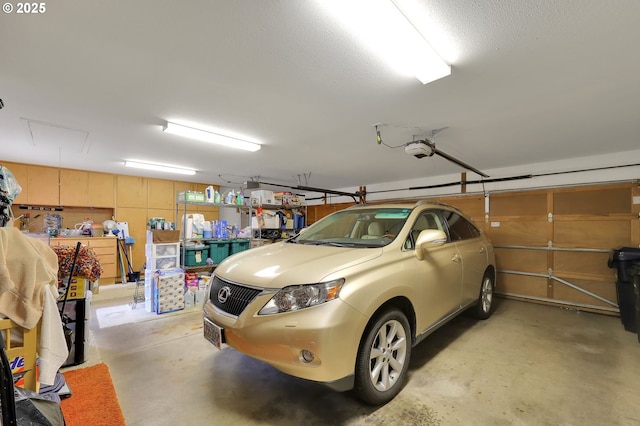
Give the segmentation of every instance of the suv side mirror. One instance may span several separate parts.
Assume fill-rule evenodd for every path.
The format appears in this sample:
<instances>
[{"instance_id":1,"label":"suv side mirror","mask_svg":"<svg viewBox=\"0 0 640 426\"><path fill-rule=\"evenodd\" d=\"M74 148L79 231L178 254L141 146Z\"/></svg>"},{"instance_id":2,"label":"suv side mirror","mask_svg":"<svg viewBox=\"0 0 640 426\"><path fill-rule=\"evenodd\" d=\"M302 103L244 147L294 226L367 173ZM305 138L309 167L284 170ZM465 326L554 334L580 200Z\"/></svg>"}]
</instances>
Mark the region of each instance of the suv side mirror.
<instances>
[{"instance_id":1,"label":"suv side mirror","mask_svg":"<svg viewBox=\"0 0 640 426\"><path fill-rule=\"evenodd\" d=\"M416 256L419 260L424 260L425 256L425 251L430 248L439 247L443 245L447 242L447 237L445 233L441 230L426 229L420 232L416 242L416 246L415 250Z\"/></svg>"}]
</instances>

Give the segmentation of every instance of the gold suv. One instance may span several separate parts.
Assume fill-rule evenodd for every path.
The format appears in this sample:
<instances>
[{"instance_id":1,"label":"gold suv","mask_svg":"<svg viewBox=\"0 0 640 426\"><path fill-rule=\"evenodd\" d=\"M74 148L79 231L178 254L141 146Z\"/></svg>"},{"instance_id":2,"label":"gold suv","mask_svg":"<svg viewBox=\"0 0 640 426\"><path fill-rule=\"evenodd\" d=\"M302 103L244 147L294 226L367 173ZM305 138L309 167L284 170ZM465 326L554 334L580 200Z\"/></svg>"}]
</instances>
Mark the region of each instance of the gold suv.
<instances>
[{"instance_id":1,"label":"gold suv","mask_svg":"<svg viewBox=\"0 0 640 426\"><path fill-rule=\"evenodd\" d=\"M400 391L405 380L412 347L449 320L469 308L481 319L490 317L495 280L495 259L492 245L480 230L456 208L438 203L419 202L411 204L358 205L329 215L289 240L245 251L228 257L216 269L204 309L204 336L219 349L225 344L252 357L263 361L292 376L323 383L338 391L353 389L362 401L374 405L386 403Z\"/></svg>"}]
</instances>

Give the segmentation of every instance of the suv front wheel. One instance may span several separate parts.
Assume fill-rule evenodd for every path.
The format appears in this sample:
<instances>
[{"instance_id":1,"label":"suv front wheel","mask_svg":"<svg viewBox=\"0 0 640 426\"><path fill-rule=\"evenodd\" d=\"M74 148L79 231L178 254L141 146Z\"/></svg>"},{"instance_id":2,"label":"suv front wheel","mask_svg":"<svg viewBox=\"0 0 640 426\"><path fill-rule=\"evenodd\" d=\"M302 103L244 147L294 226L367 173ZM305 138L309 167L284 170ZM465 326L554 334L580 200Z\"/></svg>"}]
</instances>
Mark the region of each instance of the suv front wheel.
<instances>
[{"instance_id":1,"label":"suv front wheel","mask_svg":"<svg viewBox=\"0 0 640 426\"><path fill-rule=\"evenodd\" d=\"M407 318L401 311L394 309L384 312L378 316L372 324L368 327L360 346L356 364L355 379L355 390L357 397L367 404L380 405L389 401L396 396L404 384L410 358L411 348L411 332Z\"/></svg>"}]
</instances>

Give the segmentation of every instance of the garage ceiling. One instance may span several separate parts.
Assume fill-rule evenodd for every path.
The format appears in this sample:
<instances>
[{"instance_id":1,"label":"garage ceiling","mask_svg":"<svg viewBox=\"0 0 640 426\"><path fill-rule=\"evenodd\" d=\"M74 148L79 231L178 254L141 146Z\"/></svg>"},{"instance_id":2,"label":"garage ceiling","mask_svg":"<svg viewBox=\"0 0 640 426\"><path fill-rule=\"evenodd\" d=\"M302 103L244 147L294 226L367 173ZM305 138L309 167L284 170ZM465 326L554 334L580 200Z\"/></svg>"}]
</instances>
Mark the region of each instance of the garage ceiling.
<instances>
[{"instance_id":1,"label":"garage ceiling","mask_svg":"<svg viewBox=\"0 0 640 426\"><path fill-rule=\"evenodd\" d=\"M376 143L374 123L381 123L382 138L389 145L399 145L443 127L449 127L436 137L437 148L491 174L491 169L639 149L640 59L638 52L640 3L634 0L605 1L597 0L478 1L418 0L432 24L421 32L445 35L448 42L435 46L452 66L452 75L423 86L416 78L396 74L383 60L359 44L348 29L336 23L319 1L232 0L222 1L47 1L45 14L1 14L0 19L0 97L6 105L0 112L0 143L3 160L123 174L136 174L122 165L127 158L196 168L194 179L143 172L147 176L234 186L255 177L272 182L334 188L425 178L461 172L461 168L439 157L418 159ZM263 141L263 148L256 153L233 151L162 133L161 127L166 120L188 120L253 136Z\"/></svg>"}]
</instances>

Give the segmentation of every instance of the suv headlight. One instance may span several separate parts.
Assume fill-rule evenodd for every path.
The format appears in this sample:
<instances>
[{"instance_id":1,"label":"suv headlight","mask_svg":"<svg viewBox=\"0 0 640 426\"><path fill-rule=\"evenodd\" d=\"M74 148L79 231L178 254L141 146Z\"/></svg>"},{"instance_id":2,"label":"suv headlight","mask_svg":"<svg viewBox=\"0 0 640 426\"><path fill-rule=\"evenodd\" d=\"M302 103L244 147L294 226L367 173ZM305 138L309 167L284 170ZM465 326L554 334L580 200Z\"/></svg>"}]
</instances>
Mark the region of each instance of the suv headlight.
<instances>
[{"instance_id":1,"label":"suv headlight","mask_svg":"<svg viewBox=\"0 0 640 426\"><path fill-rule=\"evenodd\" d=\"M258 315L265 315L285 312L298 310L321 304L337 298L340 290L345 282L344 278L328 282L316 284L287 286L276 293L260 311Z\"/></svg>"}]
</instances>

